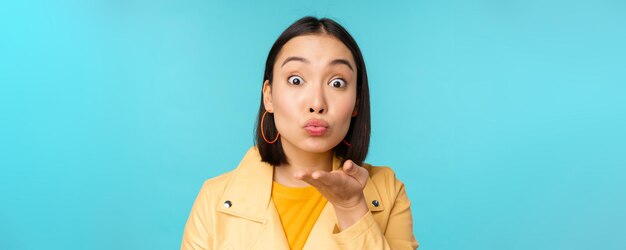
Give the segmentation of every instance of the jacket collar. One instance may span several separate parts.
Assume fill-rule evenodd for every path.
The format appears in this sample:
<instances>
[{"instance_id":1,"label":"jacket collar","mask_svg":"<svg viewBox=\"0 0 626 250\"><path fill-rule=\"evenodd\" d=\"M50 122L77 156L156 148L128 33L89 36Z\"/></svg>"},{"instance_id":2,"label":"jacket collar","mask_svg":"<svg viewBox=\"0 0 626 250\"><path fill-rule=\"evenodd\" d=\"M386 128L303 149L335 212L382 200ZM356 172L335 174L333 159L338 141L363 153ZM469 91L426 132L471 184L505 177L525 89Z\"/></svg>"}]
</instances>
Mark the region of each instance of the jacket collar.
<instances>
[{"instance_id":1,"label":"jacket collar","mask_svg":"<svg viewBox=\"0 0 626 250\"><path fill-rule=\"evenodd\" d=\"M271 190L273 178L273 166L265 162L262 162L257 148L253 146L248 151L234 172L232 177L225 190L224 195L221 199L217 209L218 211L248 219L259 222L266 221L267 211L270 207L271 197ZM383 204L378 191L370 177L369 177L363 192L370 211L380 211L384 210ZM333 156L333 171L341 167L341 159ZM380 203L377 207L373 206L374 199ZM363 164L366 168L369 172L371 167L367 164Z\"/></svg>"}]
</instances>

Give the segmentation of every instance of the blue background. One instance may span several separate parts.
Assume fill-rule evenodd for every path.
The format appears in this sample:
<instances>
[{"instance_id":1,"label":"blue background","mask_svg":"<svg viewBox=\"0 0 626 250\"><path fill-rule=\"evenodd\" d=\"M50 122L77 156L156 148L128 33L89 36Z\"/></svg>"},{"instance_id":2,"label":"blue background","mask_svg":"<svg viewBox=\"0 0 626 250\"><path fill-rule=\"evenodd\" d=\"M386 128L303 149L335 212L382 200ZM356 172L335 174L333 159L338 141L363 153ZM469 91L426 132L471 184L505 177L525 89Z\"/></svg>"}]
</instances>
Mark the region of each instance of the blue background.
<instances>
[{"instance_id":1,"label":"blue background","mask_svg":"<svg viewBox=\"0 0 626 250\"><path fill-rule=\"evenodd\" d=\"M626 238L626 7L625 1L407 1L403 2L319 1L218 2L204 1L2 1L0 11L0 249L178 249L186 219L202 181L234 168L253 141L253 126L259 102L264 62L272 43L287 26L304 15L335 18L351 32L361 47L369 70L373 124L371 149L367 163L392 166L406 186L412 205L416 237L424 249L624 249Z\"/></svg>"}]
</instances>

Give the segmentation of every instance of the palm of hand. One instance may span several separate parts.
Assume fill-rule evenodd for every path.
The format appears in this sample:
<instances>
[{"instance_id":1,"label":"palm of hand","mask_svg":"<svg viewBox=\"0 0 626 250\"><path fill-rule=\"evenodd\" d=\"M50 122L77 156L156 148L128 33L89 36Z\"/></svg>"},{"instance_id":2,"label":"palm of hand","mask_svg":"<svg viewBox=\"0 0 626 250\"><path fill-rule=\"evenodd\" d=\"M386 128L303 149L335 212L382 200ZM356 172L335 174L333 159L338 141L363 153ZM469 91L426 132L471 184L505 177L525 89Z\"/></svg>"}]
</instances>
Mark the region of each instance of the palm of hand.
<instances>
[{"instance_id":1,"label":"palm of hand","mask_svg":"<svg viewBox=\"0 0 626 250\"><path fill-rule=\"evenodd\" d=\"M357 165L349 159L343 164L343 168L331 171L332 172L320 171L308 171L296 173L295 178L302 180L313 186L330 202L334 205L344 208L351 208L356 206L364 199L363 194L363 190L367 182L368 174L367 170Z\"/></svg>"}]
</instances>

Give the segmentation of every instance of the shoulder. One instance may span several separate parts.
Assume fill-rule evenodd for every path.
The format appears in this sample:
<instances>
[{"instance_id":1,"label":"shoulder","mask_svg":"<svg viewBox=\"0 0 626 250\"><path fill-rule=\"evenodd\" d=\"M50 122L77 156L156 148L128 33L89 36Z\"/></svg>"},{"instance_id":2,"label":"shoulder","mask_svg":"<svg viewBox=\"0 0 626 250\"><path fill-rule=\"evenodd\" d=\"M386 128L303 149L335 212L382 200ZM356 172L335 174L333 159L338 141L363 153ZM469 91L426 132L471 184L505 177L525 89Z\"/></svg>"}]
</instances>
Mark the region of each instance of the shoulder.
<instances>
[{"instance_id":1,"label":"shoulder","mask_svg":"<svg viewBox=\"0 0 626 250\"><path fill-rule=\"evenodd\" d=\"M402 189L404 188L404 183L399 180L396 175L392 168L388 166L374 166L367 163L363 163L363 167L369 172L370 180L377 188L379 191L386 190L390 195L394 195Z\"/></svg>"},{"instance_id":2,"label":"shoulder","mask_svg":"<svg viewBox=\"0 0 626 250\"><path fill-rule=\"evenodd\" d=\"M369 173L371 179L382 180L394 180L396 179L396 175L394 171L388 166L374 166L368 163L363 163L362 167L366 169Z\"/></svg>"},{"instance_id":3,"label":"shoulder","mask_svg":"<svg viewBox=\"0 0 626 250\"><path fill-rule=\"evenodd\" d=\"M232 178L236 173L237 169L235 169L228 172L222 174L215 177L209 178L204 181L200 191L200 195L207 197L211 197L211 199L219 199L224 192L229 183Z\"/></svg>"},{"instance_id":4,"label":"shoulder","mask_svg":"<svg viewBox=\"0 0 626 250\"><path fill-rule=\"evenodd\" d=\"M233 169L233 170L221 174L217 176L206 179L203 184L205 186L211 186L216 187L225 186L230 178L236 173L237 169Z\"/></svg>"},{"instance_id":5,"label":"shoulder","mask_svg":"<svg viewBox=\"0 0 626 250\"><path fill-rule=\"evenodd\" d=\"M201 190L201 194L209 196L214 200L219 199L230 189L234 186L241 184L241 182L247 182L258 177L265 170L261 165L260 157L255 147L251 147L235 168L229 171L214 177L206 179L203 183Z\"/></svg>"}]
</instances>

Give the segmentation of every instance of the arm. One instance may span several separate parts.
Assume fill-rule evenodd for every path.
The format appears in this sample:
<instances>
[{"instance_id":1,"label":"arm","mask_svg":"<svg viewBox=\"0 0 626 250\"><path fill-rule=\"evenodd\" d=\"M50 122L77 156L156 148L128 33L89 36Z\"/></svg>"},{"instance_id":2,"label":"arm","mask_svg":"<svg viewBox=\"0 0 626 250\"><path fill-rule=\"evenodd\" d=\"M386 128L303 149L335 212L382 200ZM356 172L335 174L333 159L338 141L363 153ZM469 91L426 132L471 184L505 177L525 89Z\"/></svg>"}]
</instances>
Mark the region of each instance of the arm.
<instances>
[{"instance_id":1,"label":"arm","mask_svg":"<svg viewBox=\"0 0 626 250\"><path fill-rule=\"evenodd\" d=\"M211 229L212 227L209 212L209 195L210 191L208 187L208 181L205 181L195 201L185 227L182 241L181 250L204 250L213 249L211 235Z\"/></svg>"},{"instance_id":2,"label":"arm","mask_svg":"<svg viewBox=\"0 0 626 250\"><path fill-rule=\"evenodd\" d=\"M403 184L392 176L394 180L394 190L389 190L397 194L388 218L385 232L383 233L374 219L372 213L368 211L358 222L342 231L333 234L333 237L339 245L341 249L418 249L418 243L415 239L413 233L413 224L409 201Z\"/></svg>"},{"instance_id":3,"label":"arm","mask_svg":"<svg viewBox=\"0 0 626 250\"><path fill-rule=\"evenodd\" d=\"M337 218L338 226L333 237L341 249L416 249L418 244L413 235L413 226L410 205L403 183L395 178L395 174L389 169L379 170L384 172L377 176L384 178L381 191L386 191L390 200L384 201L391 206L385 226L379 225L386 230L383 232L368 209L363 196L363 190L367 182L369 174L365 168L360 167L348 160L344 164L342 169L329 172L320 171L299 173L295 177L305 181L316 187L334 207Z\"/></svg>"}]
</instances>

